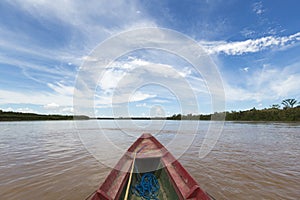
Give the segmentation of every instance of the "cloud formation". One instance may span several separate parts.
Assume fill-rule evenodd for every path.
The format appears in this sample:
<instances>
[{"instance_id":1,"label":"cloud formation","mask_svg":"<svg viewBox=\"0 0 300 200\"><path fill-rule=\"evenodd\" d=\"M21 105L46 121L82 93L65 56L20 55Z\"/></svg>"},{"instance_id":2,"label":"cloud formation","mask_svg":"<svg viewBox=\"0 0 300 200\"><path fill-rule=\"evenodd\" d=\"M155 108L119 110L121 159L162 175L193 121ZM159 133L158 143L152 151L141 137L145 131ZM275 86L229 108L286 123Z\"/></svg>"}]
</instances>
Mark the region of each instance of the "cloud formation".
<instances>
[{"instance_id":1,"label":"cloud formation","mask_svg":"<svg viewBox=\"0 0 300 200\"><path fill-rule=\"evenodd\" d=\"M279 37L277 36L268 36L256 39L250 39L243 41L228 42L222 41L209 42L205 41L200 41L200 43L205 49L209 54L216 54L223 53L227 55L241 55L247 53L253 53L262 51L267 49L278 48L286 48L284 47L290 46L294 44L300 40L300 32L299 32L292 35Z\"/></svg>"},{"instance_id":2,"label":"cloud formation","mask_svg":"<svg viewBox=\"0 0 300 200\"><path fill-rule=\"evenodd\" d=\"M257 2L255 2L252 7L252 11L258 15L260 15L264 13L265 11L265 10L261 1Z\"/></svg>"},{"instance_id":3,"label":"cloud formation","mask_svg":"<svg viewBox=\"0 0 300 200\"><path fill-rule=\"evenodd\" d=\"M288 51L293 58L290 64L299 62L297 55L300 33L294 25L296 20L291 18L287 22L287 26L277 23L273 23L269 15L272 10L261 1L242 3L253 18L243 18L243 26L236 27L235 20L230 19L231 15L225 14L223 19L217 7L223 10L223 6L215 2L203 2L211 5L209 13L217 18L209 16L204 12L192 13L191 9L187 10L194 17L187 21L185 11L178 12L166 4L160 9L157 4L158 10L166 10L173 17L172 24L164 24L160 14L151 10L147 5L137 1L124 1L92 0L88 2L77 0L52 1L34 0L5 0L0 3L3 10L9 10L2 14L0 21L0 63L1 93L0 104L13 109L13 104L25 104L19 110L28 110L33 108L27 105L32 105L45 111L72 112L74 84L82 62L98 63L97 58L88 55L100 43L116 34L137 28L162 26L171 28L184 33L194 33L189 36L197 40L211 56L220 61L220 66L224 73L238 73L243 77L235 77L238 81L245 78L242 85L231 83L224 77L228 102L244 101L248 100L261 101L293 95L297 97L298 93L299 71L295 70L299 65L287 68L285 64L271 65L261 70L256 68L272 61L272 54L261 63L256 59L265 52ZM106 108L111 106L113 96L115 104L121 104L126 102L137 103L136 108L147 108L155 103L174 105L175 96L166 90L155 87L149 87L136 91L135 85L150 81L167 85L174 90L182 91L182 97L189 97L184 92L191 87L194 93L200 96L199 104L209 105L211 101L205 80L184 64L171 56L167 61L165 54L158 52L151 59L147 59L148 54L138 54L123 62L118 60L105 70L102 79L92 74L88 81L96 82L98 87L95 93L95 108ZM171 41L167 41L161 34L160 42L173 45ZM115 46L123 48L128 41L125 40ZM178 45L183 50L189 50L188 45ZM282 36L283 31L296 34ZM238 11L237 15L244 16L244 11ZM110 48L106 51L115 51L119 48ZM240 35L252 39L241 39ZM187 30L192 27L197 28L193 31ZM206 17L208 22L199 20ZM247 63L242 63L247 56ZM150 34L144 38L152 38ZM225 40L231 37L233 41ZM221 28L214 25L221 24ZM211 37L215 41L208 41ZM188 98L183 98L188 103ZM289 29L288 25L294 28ZM232 60L236 61L233 65Z\"/></svg>"},{"instance_id":4,"label":"cloud formation","mask_svg":"<svg viewBox=\"0 0 300 200\"><path fill-rule=\"evenodd\" d=\"M299 92L300 90L300 86L299 82L300 78L300 73L299 68L300 62L281 68L274 66L264 65L262 69L259 69L250 74L248 74L245 79L245 83L246 87L243 87L227 83L227 80L225 83L225 87L226 99L230 101L253 101L259 102L267 100L281 100L290 96L294 98L300 98Z\"/></svg>"},{"instance_id":5,"label":"cloud formation","mask_svg":"<svg viewBox=\"0 0 300 200\"><path fill-rule=\"evenodd\" d=\"M141 101L148 99L152 99L156 97L169 97L171 92L179 92L184 93L194 87L194 92L207 92L206 86L202 79L196 76L191 75L191 69L186 67L182 69L171 65L153 62L131 57L129 61L117 61L113 63L107 68L105 70L102 77L99 81L97 93L98 103L103 105L110 103L109 99L113 99L114 103L123 103ZM155 98L156 102L164 103L168 101ZM167 91L172 89L176 91ZM186 98L189 98L188 94Z\"/></svg>"}]
</instances>

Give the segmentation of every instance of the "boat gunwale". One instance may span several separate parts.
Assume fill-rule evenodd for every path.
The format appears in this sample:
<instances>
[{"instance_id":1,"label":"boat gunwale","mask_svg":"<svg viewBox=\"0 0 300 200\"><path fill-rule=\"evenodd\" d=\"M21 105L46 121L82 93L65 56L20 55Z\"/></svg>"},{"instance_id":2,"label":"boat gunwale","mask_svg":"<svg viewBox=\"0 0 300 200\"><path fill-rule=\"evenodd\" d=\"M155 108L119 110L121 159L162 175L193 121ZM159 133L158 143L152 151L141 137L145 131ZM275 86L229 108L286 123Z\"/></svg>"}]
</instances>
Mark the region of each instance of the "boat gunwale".
<instances>
[{"instance_id":1,"label":"boat gunwale","mask_svg":"<svg viewBox=\"0 0 300 200\"><path fill-rule=\"evenodd\" d=\"M195 199L208 200L212 199L201 189L199 185L195 180L181 164L155 137L150 134L144 133L131 145L115 166L101 185L92 199L95 200L103 199L108 200L119 199L121 195L122 191L129 177L130 170L133 162L134 154L142 148L144 148L143 146L138 149L137 148L141 145L143 141L149 139L155 144L157 148L157 152L160 152L160 156L148 155L142 152L138 153L136 159L151 158L160 158L160 161L165 169L176 192L179 199ZM116 181L116 177L120 179L121 176L121 182L118 184L117 191L112 191L112 184ZM128 166L123 167L127 163ZM186 187L184 189L183 183Z\"/></svg>"}]
</instances>

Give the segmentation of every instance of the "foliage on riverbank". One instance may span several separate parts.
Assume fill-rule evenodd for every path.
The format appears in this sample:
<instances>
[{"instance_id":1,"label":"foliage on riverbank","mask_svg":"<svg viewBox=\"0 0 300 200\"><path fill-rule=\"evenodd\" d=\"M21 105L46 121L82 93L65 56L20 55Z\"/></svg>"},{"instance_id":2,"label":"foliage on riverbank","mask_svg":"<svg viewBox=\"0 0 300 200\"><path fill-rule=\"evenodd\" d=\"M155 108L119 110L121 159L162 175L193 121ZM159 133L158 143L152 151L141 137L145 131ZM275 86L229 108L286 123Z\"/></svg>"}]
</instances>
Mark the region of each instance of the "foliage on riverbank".
<instances>
[{"instance_id":1,"label":"foliage on riverbank","mask_svg":"<svg viewBox=\"0 0 300 200\"><path fill-rule=\"evenodd\" d=\"M193 114L185 115L178 114L167 118L167 119L172 120L212 120L210 119L215 118L218 116L226 114L225 119L225 120L230 121L300 121L300 106L293 108L278 109L280 108L267 108L260 110L258 110L254 108L249 110L241 111L234 111L222 113L217 113L205 115L191 115Z\"/></svg>"},{"instance_id":2,"label":"foliage on riverbank","mask_svg":"<svg viewBox=\"0 0 300 200\"><path fill-rule=\"evenodd\" d=\"M11 112L7 112L0 110L0 121L20 121L43 120L84 120L88 119L111 120L165 120L163 119L172 120L224 120L224 116L226 121L288 121L292 122L296 121L300 121L300 105L297 100L293 99L286 99L282 101L283 108L281 109L279 104L275 104L268 108L257 110L255 107L249 110L241 111L236 111L217 113L204 115L204 114L195 115L189 114L188 115L174 114L173 116L165 118L163 117L156 117L152 118L148 117L134 117L106 118L89 118L88 116L56 115L46 115L31 113ZM298 107L294 107L297 103L298 103Z\"/></svg>"},{"instance_id":3,"label":"foliage on riverbank","mask_svg":"<svg viewBox=\"0 0 300 200\"><path fill-rule=\"evenodd\" d=\"M45 120L70 120L77 119L81 120L88 119L90 118L86 116L74 116L76 117L69 115L46 115L31 113L12 112L12 111L7 112L0 110L0 121L26 121Z\"/></svg>"}]
</instances>

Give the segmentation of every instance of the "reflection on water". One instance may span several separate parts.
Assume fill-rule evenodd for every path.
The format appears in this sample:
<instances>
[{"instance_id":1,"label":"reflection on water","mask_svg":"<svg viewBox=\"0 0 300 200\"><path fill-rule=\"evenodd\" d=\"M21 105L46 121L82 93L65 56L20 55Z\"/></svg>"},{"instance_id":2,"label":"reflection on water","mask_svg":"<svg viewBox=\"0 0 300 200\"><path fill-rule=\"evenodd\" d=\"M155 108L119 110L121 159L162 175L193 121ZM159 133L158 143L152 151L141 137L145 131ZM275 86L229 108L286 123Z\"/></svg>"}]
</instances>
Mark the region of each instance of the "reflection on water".
<instances>
[{"instance_id":1,"label":"reflection on water","mask_svg":"<svg viewBox=\"0 0 300 200\"><path fill-rule=\"evenodd\" d=\"M97 188L110 171L110 168L97 161L87 150L79 139L84 139L85 145L92 145L87 149L98 155L104 160L110 157L112 166L118 156L111 156L112 148L97 142L100 131L123 153L142 132L148 132L154 134L174 154L180 156L180 161L204 189L217 199L300 199L299 185L300 181L300 124L272 123L240 123L226 122L223 132L216 145L208 156L202 159L198 159L198 152L208 127L208 122L199 122L195 139L192 131L198 123L189 121L158 121L151 124L146 121L136 121L132 123L124 120L117 123L113 121L103 121L99 124L94 121L80 121L76 123L71 121L35 122L0 122L0 195L1 199L83 199ZM169 143L177 135L182 144ZM187 141L193 141L192 146L187 145ZM181 125L181 130L177 131Z\"/></svg>"}]
</instances>

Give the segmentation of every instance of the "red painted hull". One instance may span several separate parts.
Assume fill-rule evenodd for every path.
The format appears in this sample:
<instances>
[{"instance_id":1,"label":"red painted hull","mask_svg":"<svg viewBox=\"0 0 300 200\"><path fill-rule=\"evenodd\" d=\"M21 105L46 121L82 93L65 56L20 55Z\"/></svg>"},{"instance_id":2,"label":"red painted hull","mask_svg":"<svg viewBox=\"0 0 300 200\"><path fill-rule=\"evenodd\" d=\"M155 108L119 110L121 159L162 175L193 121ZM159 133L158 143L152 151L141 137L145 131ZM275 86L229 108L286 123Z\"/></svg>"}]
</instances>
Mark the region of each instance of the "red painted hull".
<instances>
[{"instance_id":1,"label":"red painted hull","mask_svg":"<svg viewBox=\"0 0 300 200\"><path fill-rule=\"evenodd\" d=\"M127 182L129 178L130 171L133 160L134 154L138 151L136 155L136 159L159 158L163 166L167 173L171 183L172 184L179 199L210 200L211 198L201 189L197 183L183 167L165 147L154 137L150 134L144 134L139 138L137 139L119 161L115 167L108 176L104 182L99 188L92 198L94 200L111 200L120 199L122 191L126 186Z\"/></svg>"}]
</instances>

